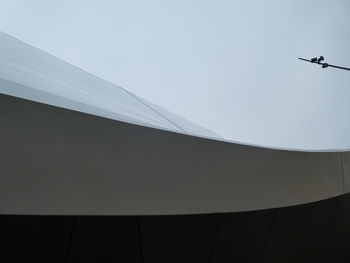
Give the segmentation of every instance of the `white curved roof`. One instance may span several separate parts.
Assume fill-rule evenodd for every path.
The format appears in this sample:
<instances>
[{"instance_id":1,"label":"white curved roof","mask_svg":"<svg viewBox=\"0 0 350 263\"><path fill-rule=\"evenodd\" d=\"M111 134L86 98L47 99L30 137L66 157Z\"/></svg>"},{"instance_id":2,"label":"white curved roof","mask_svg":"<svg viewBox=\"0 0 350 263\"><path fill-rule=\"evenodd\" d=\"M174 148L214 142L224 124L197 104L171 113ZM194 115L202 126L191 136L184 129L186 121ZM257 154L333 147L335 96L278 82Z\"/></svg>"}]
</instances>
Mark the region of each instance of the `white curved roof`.
<instances>
[{"instance_id":1,"label":"white curved roof","mask_svg":"<svg viewBox=\"0 0 350 263\"><path fill-rule=\"evenodd\" d=\"M217 135L207 130L129 92L122 88L99 78L61 60L35 48L0 31L0 79L17 85L8 86L4 85L0 85L0 92L6 94L52 105L135 124L199 136L215 138L220 138Z\"/></svg>"},{"instance_id":2,"label":"white curved roof","mask_svg":"<svg viewBox=\"0 0 350 263\"><path fill-rule=\"evenodd\" d=\"M0 161L0 214L96 214L105 215L156 214L182 214L244 211L296 205L321 200L350 192L350 152L313 152L270 149L233 143L221 140L218 136L114 85L98 78L7 35L0 32Z\"/></svg>"}]
</instances>

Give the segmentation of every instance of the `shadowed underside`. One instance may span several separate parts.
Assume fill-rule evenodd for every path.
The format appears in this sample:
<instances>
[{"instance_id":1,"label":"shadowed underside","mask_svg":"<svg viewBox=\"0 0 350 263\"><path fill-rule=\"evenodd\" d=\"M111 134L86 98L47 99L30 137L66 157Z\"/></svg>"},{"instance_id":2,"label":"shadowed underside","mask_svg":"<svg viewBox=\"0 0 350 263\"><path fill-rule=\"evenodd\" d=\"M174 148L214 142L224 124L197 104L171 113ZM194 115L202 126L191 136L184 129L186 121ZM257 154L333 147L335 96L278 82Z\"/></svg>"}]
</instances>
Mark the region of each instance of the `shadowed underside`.
<instances>
[{"instance_id":1,"label":"shadowed underside","mask_svg":"<svg viewBox=\"0 0 350 263\"><path fill-rule=\"evenodd\" d=\"M309 204L284 208L247 212L216 214L164 216L15 216L0 216L0 242L1 252L0 259L4 262L22 262L27 261L60 263L67 262L127 262L131 263L198 262L213 263L242 262L256 263L265 262L303 262L307 263L334 262L349 262L350 258L349 248L350 234L350 195L343 196Z\"/></svg>"}]
</instances>

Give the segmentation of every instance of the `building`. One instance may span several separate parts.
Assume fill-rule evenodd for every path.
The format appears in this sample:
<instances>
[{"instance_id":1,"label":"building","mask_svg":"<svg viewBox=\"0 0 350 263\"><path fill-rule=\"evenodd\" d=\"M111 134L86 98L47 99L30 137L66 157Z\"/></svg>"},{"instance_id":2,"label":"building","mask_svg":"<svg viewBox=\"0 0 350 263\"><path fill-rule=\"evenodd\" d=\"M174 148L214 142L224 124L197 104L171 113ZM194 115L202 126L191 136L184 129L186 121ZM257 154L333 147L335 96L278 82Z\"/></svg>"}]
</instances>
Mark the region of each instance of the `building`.
<instances>
[{"instance_id":1,"label":"building","mask_svg":"<svg viewBox=\"0 0 350 263\"><path fill-rule=\"evenodd\" d=\"M0 245L2 261L69 262L319 262L349 262L350 220L350 153L337 151L317 152L267 148L230 142L115 85L111 84L5 34L0 33L0 161L0 218L1 226Z\"/></svg>"}]
</instances>

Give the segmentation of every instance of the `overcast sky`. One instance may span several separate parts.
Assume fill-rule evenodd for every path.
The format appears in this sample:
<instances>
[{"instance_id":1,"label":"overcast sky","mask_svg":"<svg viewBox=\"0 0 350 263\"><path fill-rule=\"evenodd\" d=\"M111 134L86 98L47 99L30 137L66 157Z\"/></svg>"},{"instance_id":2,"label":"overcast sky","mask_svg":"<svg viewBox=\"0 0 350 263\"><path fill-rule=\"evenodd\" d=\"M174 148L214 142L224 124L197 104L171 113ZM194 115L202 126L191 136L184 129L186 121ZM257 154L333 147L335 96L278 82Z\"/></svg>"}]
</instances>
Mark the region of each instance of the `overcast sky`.
<instances>
[{"instance_id":1,"label":"overcast sky","mask_svg":"<svg viewBox=\"0 0 350 263\"><path fill-rule=\"evenodd\" d=\"M118 85L179 115L217 133L226 139L262 145L293 148L324 149L339 149L350 148L350 72L330 68L326 69L296 60L300 56L308 58L321 55L325 56L327 62L350 67L350 0L268 0L262 1L206 0L131 0L125 1L109 0L62 0L58 1L38 0L0 0L0 30Z\"/></svg>"}]
</instances>

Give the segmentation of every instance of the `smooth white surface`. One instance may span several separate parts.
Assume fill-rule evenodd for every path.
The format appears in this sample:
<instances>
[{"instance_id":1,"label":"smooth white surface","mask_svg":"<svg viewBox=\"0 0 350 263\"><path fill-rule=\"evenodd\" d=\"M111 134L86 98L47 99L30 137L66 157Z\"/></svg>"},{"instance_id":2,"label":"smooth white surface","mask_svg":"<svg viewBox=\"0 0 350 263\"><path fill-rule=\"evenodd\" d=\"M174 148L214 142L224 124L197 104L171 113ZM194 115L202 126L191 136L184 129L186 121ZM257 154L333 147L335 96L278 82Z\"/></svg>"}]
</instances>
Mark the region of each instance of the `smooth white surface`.
<instances>
[{"instance_id":1,"label":"smooth white surface","mask_svg":"<svg viewBox=\"0 0 350 263\"><path fill-rule=\"evenodd\" d=\"M0 214L85 215L148 215L232 212L256 210L296 205L320 200L344 194L349 192L349 152L310 152L279 150L248 146L214 140L135 125L0 94L0 142ZM5 86L10 84L0 80L0 85Z\"/></svg>"},{"instance_id":2,"label":"smooth white surface","mask_svg":"<svg viewBox=\"0 0 350 263\"><path fill-rule=\"evenodd\" d=\"M30 46L5 34L0 33L0 94L0 134L0 161L0 214L93 215L129 215L180 214L246 211L273 208L307 203L349 193L349 152L314 152L279 150L237 144L221 140L214 134L120 88Z\"/></svg>"},{"instance_id":3,"label":"smooth white surface","mask_svg":"<svg viewBox=\"0 0 350 263\"><path fill-rule=\"evenodd\" d=\"M192 123L183 120L175 115L168 112L153 104L143 102L141 99L130 93L120 87L107 82L79 69L48 54L30 46L4 33L0 32L0 79L8 81L10 85L0 85L0 92L6 94L36 101L48 104L66 108L126 122L196 135L203 135L211 137L217 137L212 133Z\"/></svg>"}]
</instances>

